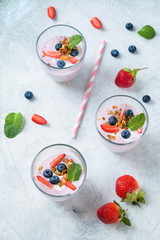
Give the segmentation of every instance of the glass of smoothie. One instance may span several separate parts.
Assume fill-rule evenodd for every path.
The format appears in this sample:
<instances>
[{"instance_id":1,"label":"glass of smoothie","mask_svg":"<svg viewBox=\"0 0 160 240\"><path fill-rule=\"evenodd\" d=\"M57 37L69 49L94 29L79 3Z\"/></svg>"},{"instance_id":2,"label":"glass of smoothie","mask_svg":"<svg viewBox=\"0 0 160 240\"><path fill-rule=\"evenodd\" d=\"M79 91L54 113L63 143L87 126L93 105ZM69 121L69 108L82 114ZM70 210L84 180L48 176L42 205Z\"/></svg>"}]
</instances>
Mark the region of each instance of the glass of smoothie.
<instances>
[{"instance_id":1,"label":"glass of smoothie","mask_svg":"<svg viewBox=\"0 0 160 240\"><path fill-rule=\"evenodd\" d=\"M136 99L130 96L124 95L116 95L108 98L99 105L96 115L96 127L101 140L111 151L116 152L124 152L128 151L136 146L143 138L147 130L149 121L148 114L144 106ZM145 119L143 126L135 130L129 127L128 128L130 119L134 120L134 127L132 121L132 127L135 128ZM140 116L136 118L136 123L135 118L138 114Z\"/></svg>"},{"instance_id":2,"label":"glass of smoothie","mask_svg":"<svg viewBox=\"0 0 160 240\"><path fill-rule=\"evenodd\" d=\"M55 144L46 147L39 152L34 159L32 165L31 169L31 173L32 179L35 185L42 193L56 201L62 201L69 200L79 192L83 185L85 181L87 172L87 168L85 159L79 151L73 147L65 144Z\"/></svg>"},{"instance_id":3,"label":"glass of smoothie","mask_svg":"<svg viewBox=\"0 0 160 240\"><path fill-rule=\"evenodd\" d=\"M73 27L68 25L61 24L59 25L55 25L48 28L43 31L38 37L36 43L36 51L41 64L44 70L50 75L51 75L56 82L64 82L72 80L79 72L83 64L86 51L86 41L84 37L80 31ZM74 40L78 37L81 41L77 44ZM69 45L70 40L73 35L74 37L72 44ZM76 44L74 47L74 42Z\"/></svg>"}]
</instances>

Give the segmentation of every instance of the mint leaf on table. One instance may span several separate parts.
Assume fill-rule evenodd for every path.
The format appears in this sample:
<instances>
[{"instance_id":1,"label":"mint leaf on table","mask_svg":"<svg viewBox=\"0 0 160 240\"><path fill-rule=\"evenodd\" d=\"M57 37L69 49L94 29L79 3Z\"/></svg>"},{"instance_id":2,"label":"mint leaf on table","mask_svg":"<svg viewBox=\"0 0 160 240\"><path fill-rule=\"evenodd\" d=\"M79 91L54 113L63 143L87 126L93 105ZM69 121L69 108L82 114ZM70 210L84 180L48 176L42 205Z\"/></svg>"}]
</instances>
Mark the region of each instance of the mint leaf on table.
<instances>
[{"instance_id":1,"label":"mint leaf on table","mask_svg":"<svg viewBox=\"0 0 160 240\"><path fill-rule=\"evenodd\" d=\"M74 35L69 39L69 43L68 47L71 51L73 48L73 47L80 43L82 40L83 39L81 35Z\"/></svg>"},{"instance_id":2,"label":"mint leaf on table","mask_svg":"<svg viewBox=\"0 0 160 240\"><path fill-rule=\"evenodd\" d=\"M72 163L69 168L68 171L68 179L70 182L74 181L78 181L82 172L82 169L80 164L78 164Z\"/></svg>"},{"instance_id":3,"label":"mint leaf on table","mask_svg":"<svg viewBox=\"0 0 160 240\"><path fill-rule=\"evenodd\" d=\"M13 138L17 136L20 132L22 128L23 122L23 117L21 113L10 113L6 116L5 121L4 130L4 134L9 138Z\"/></svg>"},{"instance_id":4,"label":"mint leaf on table","mask_svg":"<svg viewBox=\"0 0 160 240\"><path fill-rule=\"evenodd\" d=\"M149 25L146 25L143 27L137 32L138 34L146 39L153 39L151 38L155 37L156 33L153 27Z\"/></svg>"},{"instance_id":5,"label":"mint leaf on table","mask_svg":"<svg viewBox=\"0 0 160 240\"><path fill-rule=\"evenodd\" d=\"M136 116L131 118L127 124L127 127L130 128L131 131L135 131L143 126L145 122L145 114L143 113L138 114L140 115L136 115Z\"/></svg>"}]
</instances>

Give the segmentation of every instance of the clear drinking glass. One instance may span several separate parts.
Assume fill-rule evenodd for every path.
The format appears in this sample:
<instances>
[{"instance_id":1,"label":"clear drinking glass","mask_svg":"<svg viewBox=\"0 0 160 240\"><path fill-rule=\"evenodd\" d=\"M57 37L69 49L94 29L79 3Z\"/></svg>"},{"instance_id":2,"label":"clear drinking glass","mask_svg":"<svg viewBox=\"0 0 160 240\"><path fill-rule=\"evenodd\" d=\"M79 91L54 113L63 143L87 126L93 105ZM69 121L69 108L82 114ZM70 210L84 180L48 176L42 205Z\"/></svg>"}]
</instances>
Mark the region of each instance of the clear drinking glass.
<instances>
[{"instance_id":1,"label":"clear drinking glass","mask_svg":"<svg viewBox=\"0 0 160 240\"><path fill-rule=\"evenodd\" d=\"M36 43L36 51L39 59L41 63L41 65L45 71L47 73L52 76L55 81L58 82L64 82L72 80L79 72L83 64L86 51L86 41L84 37L80 31L73 27L68 25L61 24L59 25L55 25L48 28L43 31L38 37ZM81 43L83 54L81 58L77 63L67 67L61 68L51 66L44 62L42 57L42 49L44 45L46 42L54 37L61 36L68 36L77 35L75 34L81 35L83 39Z\"/></svg>"},{"instance_id":2,"label":"clear drinking glass","mask_svg":"<svg viewBox=\"0 0 160 240\"><path fill-rule=\"evenodd\" d=\"M105 145L106 146L112 151L115 152L124 152L128 151L133 148L142 141L143 138L147 130L149 122L148 114L147 111L143 105L136 99L130 96L124 95L116 95L108 98L101 103L96 113L96 128L100 137L100 138ZM146 118L146 119L145 123L143 127L143 131L139 138L133 141L126 143L117 143L112 141L112 142L105 138L103 131L98 124L98 120L102 114L108 106L118 105L119 104L125 104L133 106L137 111L139 113L144 113Z\"/></svg>"},{"instance_id":3,"label":"clear drinking glass","mask_svg":"<svg viewBox=\"0 0 160 240\"><path fill-rule=\"evenodd\" d=\"M77 195L82 187L85 181L87 173L87 167L85 159L79 151L73 147L65 144L53 144L42 149L36 156L33 161L31 168L31 173L32 179L36 187L45 195L51 198L55 201L63 201L71 199L73 196ZM63 153L65 153L65 154L70 156L73 160L80 162L82 169L82 180L80 184L77 188L76 190L69 194L63 195L54 195L50 193L48 193L39 187L37 177L36 179L37 174L37 170L41 165L41 163L45 161L48 158L55 154L60 155Z\"/></svg>"}]
</instances>

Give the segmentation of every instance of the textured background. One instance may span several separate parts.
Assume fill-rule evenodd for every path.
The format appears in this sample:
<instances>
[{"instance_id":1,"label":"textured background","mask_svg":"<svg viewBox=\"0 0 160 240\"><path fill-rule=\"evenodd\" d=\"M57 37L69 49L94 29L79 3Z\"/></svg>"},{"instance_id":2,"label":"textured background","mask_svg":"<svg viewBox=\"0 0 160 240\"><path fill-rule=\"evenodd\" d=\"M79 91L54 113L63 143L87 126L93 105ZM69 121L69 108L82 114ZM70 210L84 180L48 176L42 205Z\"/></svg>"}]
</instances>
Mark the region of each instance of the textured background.
<instances>
[{"instance_id":1,"label":"textured background","mask_svg":"<svg viewBox=\"0 0 160 240\"><path fill-rule=\"evenodd\" d=\"M160 86L159 43L160 2L156 0L149 1L101 0L95 1L87 0L71 1L61 0L54 1L30 0L0 0L0 64L0 147L0 240L38 240L42 239L71 240L98 240L104 239L117 240L127 240L148 239L157 240L160 233L160 225L159 220L160 210L159 206L160 198L159 189L160 163L159 159L160 155L159 147L160 143L159 134L160 127L158 120L160 96L159 91ZM88 175L86 183L79 197L69 202L58 204L42 195L33 185L30 175L30 169L33 158L41 148L54 143L68 143L79 149L86 159L88 166ZM99 142L95 126L95 115L97 107L106 98L115 94L128 94L140 100L144 94L149 94L152 98L152 102L146 105L150 119L150 126L145 138L141 144L132 151L122 154L113 154ZM88 46L85 63L80 73L75 80L64 84L57 84L49 76L44 73L39 64L35 50L35 44L38 34L47 27L59 23L63 23L72 25L80 30L86 38ZM129 207L128 216L133 224L131 228L125 226L121 223L114 225L105 225L96 218L96 211L101 205L113 200L120 200L116 195L114 189L116 178L127 173L135 176L147 194L145 198L147 203L140 208L122 203L123 208ZM102 39L106 40L107 44L105 52L82 125L76 140L71 140L70 136L76 116L82 100L96 55L98 46ZM117 88L113 82L118 70L123 67L144 67L149 66L149 69L138 73L137 83L131 88L126 90ZM7 139L3 133L3 128L5 116L12 111L23 113L25 120L24 130L14 139ZM146 40L137 35L136 31L146 24L152 25L157 31L156 37L151 40ZM33 113L44 116L48 122L48 126L35 125L30 119ZM97 30L91 26L90 19L94 16L100 17L103 24L103 30ZM51 20L47 15L47 9L48 5L54 5L57 11L56 20ZM31 90L35 96L33 101L26 100L23 95L26 90ZM119 49L120 55L118 59L111 57L110 51L115 48ZM128 22L132 22L136 29L131 32L126 30L124 26ZM127 49L133 43L137 48L137 54L130 54Z\"/></svg>"}]
</instances>

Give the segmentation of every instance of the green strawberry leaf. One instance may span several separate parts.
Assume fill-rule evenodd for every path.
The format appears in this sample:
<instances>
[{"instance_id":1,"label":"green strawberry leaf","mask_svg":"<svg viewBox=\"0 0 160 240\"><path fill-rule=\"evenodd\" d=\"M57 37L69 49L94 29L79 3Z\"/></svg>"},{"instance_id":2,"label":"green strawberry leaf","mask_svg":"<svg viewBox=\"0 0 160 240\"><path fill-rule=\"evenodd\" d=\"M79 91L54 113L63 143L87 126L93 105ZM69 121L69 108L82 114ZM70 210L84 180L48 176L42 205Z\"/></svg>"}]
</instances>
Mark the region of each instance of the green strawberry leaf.
<instances>
[{"instance_id":1,"label":"green strawberry leaf","mask_svg":"<svg viewBox=\"0 0 160 240\"><path fill-rule=\"evenodd\" d=\"M122 220L125 225L130 226L131 226L131 223L129 219L125 217L124 216Z\"/></svg>"},{"instance_id":2,"label":"green strawberry leaf","mask_svg":"<svg viewBox=\"0 0 160 240\"><path fill-rule=\"evenodd\" d=\"M128 128L130 128L131 131L135 131L143 126L145 122L145 114L143 113L138 114L140 115L136 115L136 116L131 118L127 124Z\"/></svg>"},{"instance_id":3,"label":"green strawberry leaf","mask_svg":"<svg viewBox=\"0 0 160 240\"><path fill-rule=\"evenodd\" d=\"M5 136L9 138L13 138L17 136L20 132L22 128L23 122L23 117L21 113L11 113L7 115L5 119L4 132Z\"/></svg>"},{"instance_id":4,"label":"green strawberry leaf","mask_svg":"<svg viewBox=\"0 0 160 240\"><path fill-rule=\"evenodd\" d=\"M155 37L156 33L153 27L149 25L146 25L140 29L137 33L141 36L146 39L153 39L151 38Z\"/></svg>"},{"instance_id":5,"label":"green strawberry leaf","mask_svg":"<svg viewBox=\"0 0 160 240\"><path fill-rule=\"evenodd\" d=\"M133 197L132 194L128 193L126 195L128 202L132 202L133 201Z\"/></svg>"},{"instance_id":6,"label":"green strawberry leaf","mask_svg":"<svg viewBox=\"0 0 160 240\"><path fill-rule=\"evenodd\" d=\"M142 197L138 197L137 201L144 203L145 203L145 199Z\"/></svg>"},{"instance_id":7,"label":"green strawberry leaf","mask_svg":"<svg viewBox=\"0 0 160 240\"><path fill-rule=\"evenodd\" d=\"M138 197L142 197L146 194L145 193L141 188L141 190L138 194Z\"/></svg>"},{"instance_id":8,"label":"green strawberry leaf","mask_svg":"<svg viewBox=\"0 0 160 240\"><path fill-rule=\"evenodd\" d=\"M69 43L68 47L71 51L72 50L74 46L78 45L82 40L83 39L81 35L74 35L69 39Z\"/></svg>"},{"instance_id":9,"label":"green strawberry leaf","mask_svg":"<svg viewBox=\"0 0 160 240\"><path fill-rule=\"evenodd\" d=\"M68 179L70 182L74 181L78 181L82 172L82 169L80 164L78 164L72 163L69 168L68 171Z\"/></svg>"}]
</instances>

